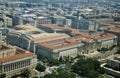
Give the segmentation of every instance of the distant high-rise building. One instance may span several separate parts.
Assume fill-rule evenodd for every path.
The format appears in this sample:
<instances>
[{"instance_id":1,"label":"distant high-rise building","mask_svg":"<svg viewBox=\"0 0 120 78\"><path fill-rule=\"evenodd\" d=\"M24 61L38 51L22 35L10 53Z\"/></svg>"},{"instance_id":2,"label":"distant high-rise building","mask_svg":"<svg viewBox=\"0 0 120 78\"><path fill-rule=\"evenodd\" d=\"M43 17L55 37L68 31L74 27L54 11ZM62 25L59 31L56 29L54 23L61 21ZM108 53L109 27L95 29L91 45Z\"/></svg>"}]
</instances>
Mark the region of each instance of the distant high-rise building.
<instances>
[{"instance_id":1,"label":"distant high-rise building","mask_svg":"<svg viewBox=\"0 0 120 78\"><path fill-rule=\"evenodd\" d=\"M17 16L13 16L13 25L18 25L23 24L23 17Z\"/></svg>"}]
</instances>

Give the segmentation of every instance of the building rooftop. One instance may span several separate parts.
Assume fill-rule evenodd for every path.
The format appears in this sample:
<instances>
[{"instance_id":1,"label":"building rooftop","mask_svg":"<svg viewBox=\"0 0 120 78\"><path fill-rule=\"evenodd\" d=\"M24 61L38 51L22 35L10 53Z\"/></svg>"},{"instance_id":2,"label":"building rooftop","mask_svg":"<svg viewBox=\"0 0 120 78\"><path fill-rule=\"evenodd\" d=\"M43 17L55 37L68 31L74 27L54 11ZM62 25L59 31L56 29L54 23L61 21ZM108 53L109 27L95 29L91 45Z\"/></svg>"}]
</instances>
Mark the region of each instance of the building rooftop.
<instances>
[{"instance_id":1,"label":"building rooftop","mask_svg":"<svg viewBox=\"0 0 120 78\"><path fill-rule=\"evenodd\" d=\"M54 40L42 43L39 43L38 45L46 48L54 50L56 49L67 48L65 47L69 48L67 47L75 46L81 44L81 42L76 41L72 39L68 38L69 39L62 39Z\"/></svg>"},{"instance_id":2,"label":"building rooftop","mask_svg":"<svg viewBox=\"0 0 120 78\"><path fill-rule=\"evenodd\" d=\"M100 32L99 34L101 35L97 36L93 36L93 39L100 40L109 38L114 37L116 36L114 34L106 33L102 32L104 33Z\"/></svg>"},{"instance_id":3,"label":"building rooftop","mask_svg":"<svg viewBox=\"0 0 120 78\"><path fill-rule=\"evenodd\" d=\"M88 38L80 35L77 35L73 37L74 40L84 42L90 42L94 40L92 38Z\"/></svg>"},{"instance_id":4,"label":"building rooftop","mask_svg":"<svg viewBox=\"0 0 120 78\"><path fill-rule=\"evenodd\" d=\"M114 37L116 36L114 35L109 33L101 32L95 32L91 34L92 33L79 32L75 33L79 35L80 35L86 38L87 38L87 40L93 39L96 40L100 40L109 38Z\"/></svg>"},{"instance_id":5,"label":"building rooftop","mask_svg":"<svg viewBox=\"0 0 120 78\"><path fill-rule=\"evenodd\" d=\"M67 30L72 32L76 32L76 29L71 28L67 27L54 26L49 24L40 24L40 27L43 27L54 30L56 29Z\"/></svg>"},{"instance_id":6,"label":"building rooftop","mask_svg":"<svg viewBox=\"0 0 120 78\"><path fill-rule=\"evenodd\" d=\"M68 38L69 36L69 35L61 33L44 33L40 34L32 34L27 37L31 38L31 40L35 41L39 41L42 40L40 41L45 40L53 39L60 38L58 39L63 38Z\"/></svg>"},{"instance_id":7,"label":"building rooftop","mask_svg":"<svg viewBox=\"0 0 120 78\"><path fill-rule=\"evenodd\" d=\"M21 16L25 17L36 17L36 15L34 14L25 14Z\"/></svg>"},{"instance_id":8,"label":"building rooftop","mask_svg":"<svg viewBox=\"0 0 120 78\"><path fill-rule=\"evenodd\" d=\"M6 51L7 50L14 49L14 48L8 45L1 44L0 47L0 52Z\"/></svg>"},{"instance_id":9,"label":"building rooftop","mask_svg":"<svg viewBox=\"0 0 120 78\"><path fill-rule=\"evenodd\" d=\"M108 31L113 32L120 33L120 22L113 22L109 24L106 24L102 25L103 27L108 28Z\"/></svg>"},{"instance_id":10,"label":"building rooftop","mask_svg":"<svg viewBox=\"0 0 120 78\"><path fill-rule=\"evenodd\" d=\"M37 28L37 27L27 24L25 25L18 25L14 28L17 29L10 32L11 33L15 33L15 34L19 33L30 34L40 33L44 33L44 31Z\"/></svg>"},{"instance_id":11,"label":"building rooftop","mask_svg":"<svg viewBox=\"0 0 120 78\"><path fill-rule=\"evenodd\" d=\"M0 59L0 62L4 62L11 61L19 59L28 57L33 55L33 53L29 52L25 53L17 54L16 55L4 58Z\"/></svg>"},{"instance_id":12,"label":"building rooftop","mask_svg":"<svg viewBox=\"0 0 120 78\"><path fill-rule=\"evenodd\" d=\"M25 25L17 25L15 28L15 29L20 30L37 30L39 29L34 26L27 24Z\"/></svg>"},{"instance_id":13,"label":"building rooftop","mask_svg":"<svg viewBox=\"0 0 120 78\"><path fill-rule=\"evenodd\" d=\"M17 59L25 58L26 57L32 56L33 54L32 52L29 52L25 50L17 47L13 47L9 45L4 44L0 45L0 52L2 52L1 57L2 55L5 55L5 57L0 58L0 62L14 61L13 60L17 60ZM6 53L9 53L10 54L9 56L8 55L5 55ZM10 53L12 52L13 54L12 55ZM13 52L14 52L14 53Z\"/></svg>"},{"instance_id":14,"label":"building rooftop","mask_svg":"<svg viewBox=\"0 0 120 78\"><path fill-rule=\"evenodd\" d=\"M38 19L44 19L48 17L46 17L40 16L42 17L38 17Z\"/></svg>"}]
</instances>

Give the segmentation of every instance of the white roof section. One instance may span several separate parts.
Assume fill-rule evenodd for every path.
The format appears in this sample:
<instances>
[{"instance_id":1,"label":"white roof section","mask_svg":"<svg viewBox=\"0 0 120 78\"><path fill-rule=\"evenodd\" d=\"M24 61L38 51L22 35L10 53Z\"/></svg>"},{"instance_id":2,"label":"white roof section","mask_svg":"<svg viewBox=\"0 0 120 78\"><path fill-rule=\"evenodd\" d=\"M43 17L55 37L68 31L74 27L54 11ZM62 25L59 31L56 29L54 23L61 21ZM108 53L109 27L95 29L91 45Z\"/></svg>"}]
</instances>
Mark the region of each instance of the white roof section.
<instances>
[{"instance_id":1,"label":"white roof section","mask_svg":"<svg viewBox=\"0 0 120 78\"><path fill-rule=\"evenodd\" d=\"M40 16L42 17L38 17L38 19L42 19L47 18L47 17Z\"/></svg>"},{"instance_id":2,"label":"white roof section","mask_svg":"<svg viewBox=\"0 0 120 78\"><path fill-rule=\"evenodd\" d=\"M36 17L36 15L34 14L26 14L22 15L22 17Z\"/></svg>"}]
</instances>

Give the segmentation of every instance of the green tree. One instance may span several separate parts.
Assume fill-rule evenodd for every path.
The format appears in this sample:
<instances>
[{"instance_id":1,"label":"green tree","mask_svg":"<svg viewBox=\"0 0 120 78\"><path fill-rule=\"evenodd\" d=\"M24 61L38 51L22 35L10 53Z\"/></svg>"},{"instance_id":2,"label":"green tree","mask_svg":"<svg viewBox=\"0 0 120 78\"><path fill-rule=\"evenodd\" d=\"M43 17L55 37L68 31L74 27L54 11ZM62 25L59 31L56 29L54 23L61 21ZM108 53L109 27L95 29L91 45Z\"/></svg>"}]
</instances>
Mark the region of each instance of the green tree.
<instances>
[{"instance_id":1,"label":"green tree","mask_svg":"<svg viewBox=\"0 0 120 78\"><path fill-rule=\"evenodd\" d=\"M96 60L95 60L88 58L82 58L84 57L80 58L74 65L73 64L71 68L72 70L72 71L80 75L90 78L98 78L98 77L100 73L99 74L100 70L100 63Z\"/></svg>"},{"instance_id":2,"label":"green tree","mask_svg":"<svg viewBox=\"0 0 120 78\"><path fill-rule=\"evenodd\" d=\"M51 58L50 60L49 58L49 63L51 66L55 65L59 65L60 64L59 60Z\"/></svg>"},{"instance_id":3,"label":"green tree","mask_svg":"<svg viewBox=\"0 0 120 78\"><path fill-rule=\"evenodd\" d=\"M58 68L57 71L57 76L56 74L57 78L75 78L76 77L75 73L71 72L61 68Z\"/></svg>"},{"instance_id":4,"label":"green tree","mask_svg":"<svg viewBox=\"0 0 120 78\"><path fill-rule=\"evenodd\" d=\"M30 75L30 70L28 68L24 68L26 69L21 70L21 75L24 77L29 77Z\"/></svg>"},{"instance_id":5,"label":"green tree","mask_svg":"<svg viewBox=\"0 0 120 78\"><path fill-rule=\"evenodd\" d=\"M58 68L57 71L52 73L53 74L48 74L43 77L45 78L76 78L76 74L74 73L61 68Z\"/></svg>"},{"instance_id":6,"label":"green tree","mask_svg":"<svg viewBox=\"0 0 120 78\"><path fill-rule=\"evenodd\" d=\"M113 77L106 75L108 74L100 74L98 78L111 78Z\"/></svg>"},{"instance_id":7,"label":"green tree","mask_svg":"<svg viewBox=\"0 0 120 78\"><path fill-rule=\"evenodd\" d=\"M10 78L16 78L20 75L15 74Z\"/></svg>"},{"instance_id":8,"label":"green tree","mask_svg":"<svg viewBox=\"0 0 120 78\"><path fill-rule=\"evenodd\" d=\"M46 58L40 60L44 63L48 63L48 59Z\"/></svg>"},{"instance_id":9,"label":"green tree","mask_svg":"<svg viewBox=\"0 0 120 78\"><path fill-rule=\"evenodd\" d=\"M37 70L41 72L44 72L46 68L45 66L40 64L39 62L36 67Z\"/></svg>"},{"instance_id":10,"label":"green tree","mask_svg":"<svg viewBox=\"0 0 120 78\"><path fill-rule=\"evenodd\" d=\"M59 61L62 63L63 62L63 58L61 57L60 56Z\"/></svg>"},{"instance_id":11,"label":"green tree","mask_svg":"<svg viewBox=\"0 0 120 78\"><path fill-rule=\"evenodd\" d=\"M31 78L38 78L38 76L34 76Z\"/></svg>"},{"instance_id":12,"label":"green tree","mask_svg":"<svg viewBox=\"0 0 120 78\"><path fill-rule=\"evenodd\" d=\"M98 60L93 60L94 65L94 69L97 71L101 71L100 62L96 61Z\"/></svg>"},{"instance_id":13,"label":"green tree","mask_svg":"<svg viewBox=\"0 0 120 78\"><path fill-rule=\"evenodd\" d=\"M100 73L94 70L90 70L92 71L89 71L87 77L90 78L98 78L100 74L98 74Z\"/></svg>"},{"instance_id":14,"label":"green tree","mask_svg":"<svg viewBox=\"0 0 120 78\"><path fill-rule=\"evenodd\" d=\"M0 74L0 78L6 78L6 74L4 73L2 74Z\"/></svg>"},{"instance_id":15,"label":"green tree","mask_svg":"<svg viewBox=\"0 0 120 78\"><path fill-rule=\"evenodd\" d=\"M118 53L120 54L120 47L118 47L117 52Z\"/></svg>"},{"instance_id":16,"label":"green tree","mask_svg":"<svg viewBox=\"0 0 120 78\"><path fill-rule=\"evenodd\" d=\"M55 73L51 73L53 74L48 74L43 77L44 78L57 78Z\"/></svg>"}]
</instances>

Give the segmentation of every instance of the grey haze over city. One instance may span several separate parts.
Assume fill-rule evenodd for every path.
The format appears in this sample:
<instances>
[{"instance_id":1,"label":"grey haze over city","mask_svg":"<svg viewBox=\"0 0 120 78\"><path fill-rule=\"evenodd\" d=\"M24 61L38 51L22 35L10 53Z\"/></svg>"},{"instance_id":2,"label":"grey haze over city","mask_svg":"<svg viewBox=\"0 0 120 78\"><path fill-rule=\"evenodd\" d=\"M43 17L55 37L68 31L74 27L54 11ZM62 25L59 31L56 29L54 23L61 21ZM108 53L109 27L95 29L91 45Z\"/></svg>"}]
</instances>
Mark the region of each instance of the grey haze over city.
<instances>
[{"instance_id":1,"label":"grey haze over city","mask_svg":"<svg viewBox=\"0 0 120 78\"><path fill-rule=\"evenodd\" d=\"M0 0L0 78L120 78L120 0Z\"/></svg>"}]
</instances>

